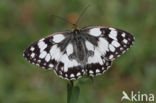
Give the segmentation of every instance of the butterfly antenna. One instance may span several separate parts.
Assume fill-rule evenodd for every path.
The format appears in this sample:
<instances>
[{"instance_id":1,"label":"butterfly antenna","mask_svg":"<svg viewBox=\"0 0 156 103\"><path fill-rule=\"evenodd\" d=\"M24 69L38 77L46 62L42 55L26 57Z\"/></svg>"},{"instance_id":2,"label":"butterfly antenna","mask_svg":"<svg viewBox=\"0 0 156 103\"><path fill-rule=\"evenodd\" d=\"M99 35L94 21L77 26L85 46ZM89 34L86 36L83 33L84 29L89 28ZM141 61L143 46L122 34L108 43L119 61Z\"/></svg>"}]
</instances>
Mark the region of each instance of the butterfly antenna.
<instances>
[{"instance_id":1,"label":"butterfly antenna","mask_svg":"<svg viewBox=\"0 0 156 103\"><path fill-rule=\"evenodd\" d=\"M52 16L53 16L69 24L73 24L72 25L74 24L70 22L62 17L52 14Z\"/></svg>"},{"instance_id":2,"label":"butterfly antenna","mask_svg":"<svg viewBox=\"0 0 156 103\"><path fill-rule=\"evenodd\" d=\"M82 11L80 14L80 15L77 20L75 24L73 25L78 25L79 22L81 18L86 11L89 7L89 5L87 5Z\"/></svg>"}]
</instances>

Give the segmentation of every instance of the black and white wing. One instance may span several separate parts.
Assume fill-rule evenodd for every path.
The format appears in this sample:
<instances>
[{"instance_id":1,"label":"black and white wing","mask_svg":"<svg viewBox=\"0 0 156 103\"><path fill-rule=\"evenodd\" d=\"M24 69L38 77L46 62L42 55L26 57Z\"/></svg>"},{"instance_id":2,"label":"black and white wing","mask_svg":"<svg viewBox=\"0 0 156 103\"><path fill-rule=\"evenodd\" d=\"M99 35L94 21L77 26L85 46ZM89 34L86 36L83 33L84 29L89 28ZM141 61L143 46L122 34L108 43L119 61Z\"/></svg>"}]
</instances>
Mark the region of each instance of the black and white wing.
<instances>
[{"instance_id":1,"label":"black and white wing","mask_svg":"<svg viewBox=\"0 0 156 103\"><path fill-rule=\"evenodd\" d=\"M68 54L70 54L72 52L73 48L72 44L68 43L69 40L68 39L70 35L71 32L65 31L67 32L61 32L55 33L40 40L34 43L24 51L24 57L31 63L39 66L46 69L52 69L55 71L57 75L63 78L70 80L76 79L82 76L84 70L76 60L70 60Z\"/></svg>"},{"instance_id":2,"label":"black and white wing","mask_svg":"<svg viewBox=\"0 0 156 103\"><path fill-rule=\"evenodd\" d=\"M85 74L92 76L99 75L106 71L111 65L113 60L125 52L132 44L134 40L134 37L129 33L128 32L113 28L107 28L99 26L91 26L93 27L89 27L81 29L78 38L76 35L75 37L78 41L74 45L71 39L73 32L65 31L67 32L61 32L55 33L40 40L34 43L28 48L24 51L24 57L31 63L47 69L53 69L56 73L56 74L65 79L72 80L78 79L79 78ZM78 59L79 57L76 57L75 52L76 54L78 53L80 57L82 57L83 58ZM71 55L75 55L75 59L71 59ZM80 50L78 48L79 46L83 46ZM78 40L80 36L82 41ZM80 61L81 59L86 61L84 62ZM86 53L88 54L83 54Z\"/></svg>"},{"instance_id":3,"label":"black and white wing","mask_svg":"<svg viewBox=\"0 0 156 103\"><path fill-rule=\"evenodd\" d=\"M97 43L93 44L93 40L92 42L91 40L86 42L86 46L87 50L91 49L94 53L94 55L88 57L87 65L86 66L87 74L91 76L99 75L106 71L111 65L113 60L120 56L122 54L127 50L129 49L132 44L134 40L134 37L129 33L125 31L113 28L108 28L100 26L91 26L89 27L83 28L82 31L88 35L95 38Z\"/></svg>"}]
</instances>

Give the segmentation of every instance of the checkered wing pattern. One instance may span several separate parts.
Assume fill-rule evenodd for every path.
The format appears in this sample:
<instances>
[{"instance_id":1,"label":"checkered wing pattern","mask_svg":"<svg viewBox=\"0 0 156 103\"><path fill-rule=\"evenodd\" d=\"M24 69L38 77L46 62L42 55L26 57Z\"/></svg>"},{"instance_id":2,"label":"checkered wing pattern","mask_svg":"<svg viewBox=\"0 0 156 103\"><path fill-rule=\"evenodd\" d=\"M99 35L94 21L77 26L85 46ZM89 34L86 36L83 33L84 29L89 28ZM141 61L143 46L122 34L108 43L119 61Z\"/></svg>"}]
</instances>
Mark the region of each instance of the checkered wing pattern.
<instances>
[{"instance_id":1,"label":"checkered wing pattern","mask_svg":"<svg viewBox=\"0 0 156 103\"><path fill-rule=\"evenodd\" d=\"M111 65L114 59L115 59L125 52L125 51L129 49L132 44L134 40L134 37L129 33L125 31L113 28L108 28L100 26L91 26L79 30L75 30L71 32L69 31L62 32L58 32L41 39L41 40L37 41L28 47L24 52L24 56L30 63L35 64L43 68L48 69L53 69L57 75L65 79L72 80L78 79L84 75L93 76L100 75L104 73Z\"/></svg>"},{"instance_id":2,"label":"checkered wing pattern","mask_svg":"<svg viewBox=\"0 0 156 103\"><path fill-rule=\"evenodd\" d=\"M88 57L88 59L86 67L87 74L91 76L99 75L106 71L111 65L114 59L115 59L121 55L126 51L129 49L132 44L134 40L134 37L129 33L125 31L113 28L108 28L100 26L90 26L92 27L87 27L82 29L83 31L92 37L96 38L97 43L93 43L91 40L86 42L86 47L88 50L92 50L94 55Z\"/></svg>"}]
</instances>

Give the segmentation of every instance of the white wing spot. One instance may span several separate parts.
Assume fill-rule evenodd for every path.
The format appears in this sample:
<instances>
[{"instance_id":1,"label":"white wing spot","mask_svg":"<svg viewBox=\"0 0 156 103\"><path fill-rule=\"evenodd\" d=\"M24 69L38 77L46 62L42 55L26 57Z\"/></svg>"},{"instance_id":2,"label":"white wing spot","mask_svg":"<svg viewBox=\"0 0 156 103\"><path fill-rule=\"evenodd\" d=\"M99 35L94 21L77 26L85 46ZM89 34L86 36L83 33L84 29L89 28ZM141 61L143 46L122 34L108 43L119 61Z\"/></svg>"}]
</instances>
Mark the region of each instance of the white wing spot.
<instances>
[{"instance_id":1,"label":"white wing spot","mask_svg":"<svg viewBox=\"0 0 156 103\"><path fill-rule=\"evenodd\" d=\"M30 50L33 51L36 49L33 47L31 47Z\"/></svg>"},{"instance_id":2,"label":"white wing spot","mask_svg":"<svg viewBox=\"0 0 156 103\"><path fill-rule=\"evenodd\" d=\"M115 54L118 54L118 52L115 52Z\"/></svg>"},{"instance_id":3,"label":"white wing spot","mask_svg":"<svg viewBox=\"0 0 156 103\"><path fill-rule=\"evenodd\" d=\"M74 74L71 74L70 76L71 78L74 77Z\"/></svg>"},{"instance_id":4,"label":"white wing spot","mask_svg":"<svg viewBox=\"0 0 156 103\"><path fill-rule=\"evenodd\" d=\"M125 38L123 41L126 45L128 42Z\"/></svg>"},{"instance_id":5,"label":"white wing spot","mask_svg":"<svg viewBox=\"0 0 156 103\"><path fill-rule=\"evenodd\" d=\"M71 43L67 45L69 46L66 47L67 54L68 56L73 53L73 45Z\"/></svg>"},{"instance_id":6,"label":"white wing spot","mask_svg":"<svg viewBox=\"0 0 156 103\"><path fill-rule=\"evenodd\" d=\"M85 42L86 46L87 49L90 50L94 51L94 47L93 44L86 40Z\"/></svg>"},{"instance_id":7,"label":"white wing spot","mask_svg":"<svg viewBox=\"0 0 156 103\"><path fill-rule=\"evenodd\" d=\"M42 61L40 59L36 62L40 63Z\"/></svg>"},{"instance_id":8,"label":"white wing spot","mask_svg":"<svg viewBox=\"0 0 156 103\"><path fill-rule=\"evenodd\" d=\"M79 72L78 71L77 76L80 76L82 74Z\"/></svg>"},{"instance_id":9,"label":"white wing spot","mask_svg":"<svg viewBox=\"0 0 156 103\"><path fill-rule=\"evenodd\" d=\"M50 54L47 54L45 58L45 61L48 62L49 62L51 57L50 58Z\"/></svg>"},{"instance_id":10,"label":"white wing spot","mask_svg":"<svg viewBox=\"0 0 156 103\"><path fill-rule=\"evenodd\" d=\"M111 44L115 47L119 47L121 45L116 41L114 39L114 42L113 40Z\"/></svg>"},{"instance_id":11,"label":"white wing spot","mask_svg":"<svg viewBox=\"0 0 156 103\"><path fill-rule=\"evenodd\" d=\"M61 68L62 72L64 69L62 66Z\"/></svg>"},{"instance_id":12,"label":"white wing spot","mask_svg":"<svg viewBox=\"0 0 156 103\"><path fill-rule=\"evenodd\" d=\"M109 59L112 59L113 57L113 55L111 55L110 54Z\"/></svg>"},{"instance_id":13,"label":"white wing spot","mask_svg":"<svg viewBox=\"0 0 156 103\"><path fill-rule=\"evenodd\" d=\"M120 34L123 36L121 37L125 37L126 34L124 33Z\"/></svg>"},{"instance_id":14,"label":"white wing spot","mask_svg":"<svg viewBox=\"0 0 156 103\"><path fill-rule=\"evenodd\" d=\"M95 36L96 36L96 37L101 35L101 33L100 28L94 28L90 30L89 33L90 35Z\"/></svg>"},{"instance_id":15,"label":"white wing spot","mask_svg":"<svg viewBox=\"0 0 156 103\"><path fill-rule=\"evenodd\" d=\"M106 52L107 50L108 52L108 41L107 40L103 38L99 38L98 47L99 52L100 50L100 54L101 52L103 56Z\"/></svg>"},{"instance_id":16,"label":"white wing spot","mask_svg":"<svg viewBox=\"0 0 156 103\"><path fill-rule=\"evenodd\" d=\"M40 48L40 52L41 52L47 47L47 43L46 45L43 41L39 41L38 46Z\"/></svg>"},{"instance_id":17,"label":"white wing spot","mask_svg":"<svg viewBox=\"0 0 156 103\"><path fill-rule=\"evenodd\" d=\"M52 68L55 66L53 64L49 64L49 67Z\"/></svg>"},{"instance_id":18,"label":"white wing spot","mask_svg":"<svg viewBox=\"0 0 156 103\"><path fill-rule=\"evenodd\" d=\"M109 28L109 29L115 31L113 30L117 30L113 28Z\"/></svg>"},{"instance_id":19,"label":"white wing spot","mask_svg":"<svg viewBox=\"0 0 156 103\"><path fill-rule=\"evenodd\" d=\"M31 56L31 58L34 58L35 57L35 53L32 53Z\"/></svg>"},{"instance_id":20,"label":"white wing spot","mask_svg":"<svg viewBox=\"0 0 156 103\"><path fill-rule=\"evenodd\" d=\"M120 50L122 51L123 49L121 46Z\"/></svg>"},{"instance_id":21,"label":"white wing spot","mask_svg":"<svg viewBox=\"0 0 156 103\"><path fill-rule=\"evenodd\" d=\"M96 73L99 73L101 71L98 69L96 69Z\"/></svg>"},{"instance_id":22,"label":"white wing spot","mask_svg":"<svg viewBox=\"0 0 156 103\"><path fill-rule=\"evenodd\" d=\"M114 52L115 50L114 45L113 47L110 43L109 47L110 51Z\"/></svg>"},{"instance_id":23,"label":"white wing spot","mask_svg":"<svg viewBox=\"0 0 156 103\"><path fill-rule=\"evenodd\" d=\"M89 73L93 74L94 72L91 70L89 70Z\"/></svg>"},{"instance_id":24,"label":"white wing spot","mask_svg":"<svg viewBox=\"0 0 156 103\"><path fill-rule=\"evenodd\" d=\"M46 58L44 57L48 54L47 53L46 51L42 51L40 55L39 54L39 58L44 59L42 58Z\"/></svg>"},{"instance_id":25,"label":"white wing spot","mask_svg":"<svg viewBox=\"0 0 156 103\"><path fill-rule=\"evenodd\" d=\"M62 55L62 53L58 47L56 46L58 45L56 45L52 46L52 48L50 50L50 54L53 60L54 58L57 62L59 60Z\"/></svg>"},{"instance_id":26,"label":"white wing spot","mask_svg":"<svg viewBox=\"0 0 156 103\"><path fill-rule=\"evenodd\" d=\"M113 28L109 28L111 31L109 35L109 37L115 40L117 40L116 35L117 37L117 31Z\"/></svg>"},{"instance_id":27,"label":"white wing spot","mask_svg":"<svg viewBox=\"0 0 156 103\"><path fill-rule=\"evenodd\" d=\"M62 39L63 41L65 37L63 36L65 35L59 34L53 36L53 41L56 43L58 43L62 41Z\"/></svg>"}]
</instances>

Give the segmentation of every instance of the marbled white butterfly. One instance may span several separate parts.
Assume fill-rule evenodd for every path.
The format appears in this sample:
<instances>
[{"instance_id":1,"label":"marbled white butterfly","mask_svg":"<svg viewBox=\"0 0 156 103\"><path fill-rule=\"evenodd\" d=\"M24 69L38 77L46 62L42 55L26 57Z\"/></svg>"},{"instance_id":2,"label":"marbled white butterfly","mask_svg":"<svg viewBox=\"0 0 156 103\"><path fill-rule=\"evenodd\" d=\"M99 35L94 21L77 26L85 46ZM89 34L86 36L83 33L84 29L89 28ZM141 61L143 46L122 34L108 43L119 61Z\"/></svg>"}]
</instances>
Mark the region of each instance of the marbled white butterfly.
<instances>
[{"instance_id":1,"label":"marbled white butterfly","mask_svg":"<svg viewBox=\"0 0 156 103\"><path fill-rule=\"evenodd\" d=\"M83 75L94 76L103 74L111 65L114 59L115 59L125 52L132 44L134 40L134 37L129 33L125 31L109 27L97 26L91 26L80 29L76 28L72 31L57 32L52 34L37 41L28 47L24 52L24 56L30 63L35 64L43 68L47 69L51 69L55 71L57 75L65 79L70 80L75 80L83 76Z\"/></svg>"}]
</instances>

